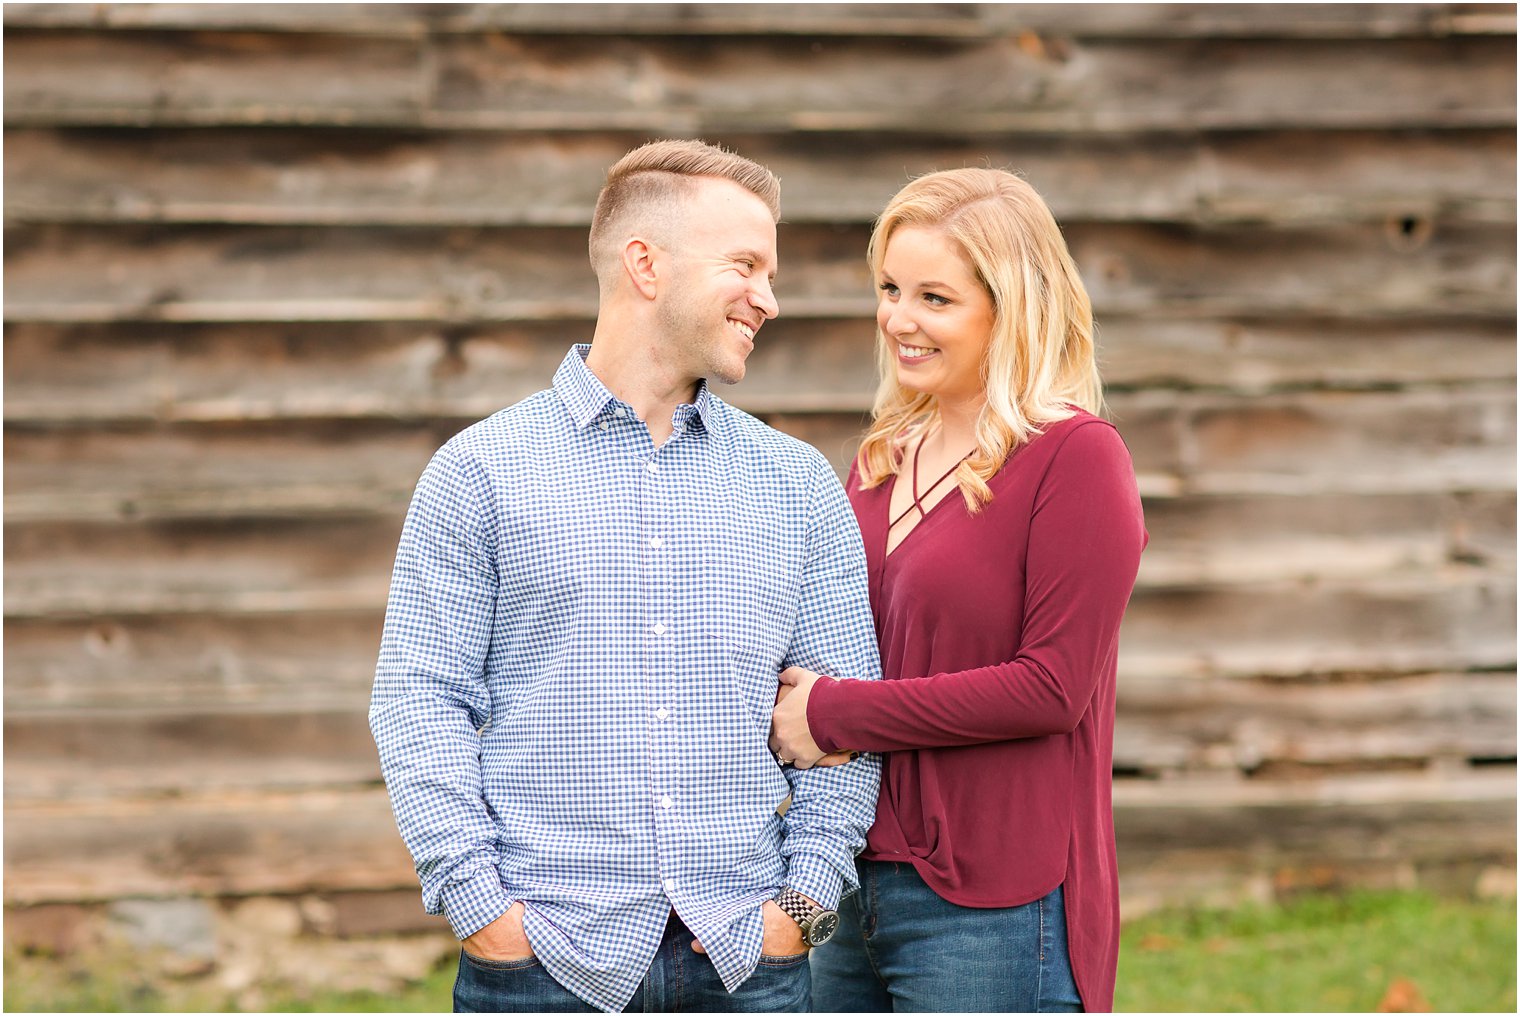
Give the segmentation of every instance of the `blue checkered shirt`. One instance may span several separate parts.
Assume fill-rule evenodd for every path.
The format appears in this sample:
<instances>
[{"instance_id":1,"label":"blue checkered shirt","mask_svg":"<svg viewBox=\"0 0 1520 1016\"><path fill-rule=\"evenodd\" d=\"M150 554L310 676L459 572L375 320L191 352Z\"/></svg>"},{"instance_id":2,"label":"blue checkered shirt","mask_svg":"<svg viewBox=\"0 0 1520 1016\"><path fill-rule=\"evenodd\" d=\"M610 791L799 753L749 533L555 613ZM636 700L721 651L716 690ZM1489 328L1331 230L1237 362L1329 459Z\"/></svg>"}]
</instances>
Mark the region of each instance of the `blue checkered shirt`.
<instances>
[{"instance_id":1,"label":"blue checkered shirt","mask_svg":"<svg viewBox=\"0 0 1520 1016\"><path fill-rule=\"evenodd\" d=\"M522 900L526 933L543 966L565 987L602 1010L622 1010L655 957L672 906L702 943L730 991L755 971L763 937L761 905L787 884L830 908L855 884L853 861L874 818L881 763L869 754L846 766L800 772L780 769L766 746L778 672L788 664L874 680L880 673L861 536L837 477L819 452L726 404L701 384L695 401L675 410L673 436L656 450L643 423L585 367L586 345L570 350L548 389L465 430L439 450L418 482L395 562L370 718L398 826L415 860L427 911L446 914L457 936L469 936Z\"/></svg>"}]
</instances>

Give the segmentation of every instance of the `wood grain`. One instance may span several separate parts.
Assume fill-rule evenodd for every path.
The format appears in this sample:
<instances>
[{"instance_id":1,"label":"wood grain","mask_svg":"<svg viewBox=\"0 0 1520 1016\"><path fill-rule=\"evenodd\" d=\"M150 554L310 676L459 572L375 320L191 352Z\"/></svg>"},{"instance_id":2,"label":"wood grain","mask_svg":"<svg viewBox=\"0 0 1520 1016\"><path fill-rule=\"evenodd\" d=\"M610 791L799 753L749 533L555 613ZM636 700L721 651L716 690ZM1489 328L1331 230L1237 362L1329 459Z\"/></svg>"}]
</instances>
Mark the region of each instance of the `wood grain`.
<instances>
[{"instance_id":1,"label":"wood grain","mask_svg":"<svg viewBox=\"0 0 1520 1016\"><path fill-rule=\"evenodd\" d=\"M30 30L7 33L6 123L155 125L304 124L504 130L602 130L674 133L729 131L897 131L915 133L1035 131L1171 131L1279 128L1501 127L1514 121L1516 79L1512 45L1501 35L1379 40L1309 39L1089 39L1049 44L1034 32L956 39L829 36L628 36L465 34L419 39L376 35L136 32L101 33Z\"/></svg>"},{"instance_id":2,"label":"wood grain","mask_svg":"<svg viewBox=\"0 0 1520 1016\"><path fill-rule=\"evenodd\" d=\"M167 321L548 320L593 317L598 299L579 228L484 229L183 226L93 226L51 224L6 230L7 321ZM1441 227L1414 249L1402 249L1381 224L1279 230L1080 223L1067 229L1068 240L1099 315L1218 317L1256 316L1508 318L1514 312L1513 228L1476 224ZM861 318L873 313L874 299L862 253L868 237L865 228L784 225L780 232L781 268L776 291L784 315Z\"/></svg>"},{"instance_id":3,"label":"wood grain","mask_svg":"<svg viewBox=\"0 0 1520 1016\"><path fill-rule=\"evenodd\" d=\"M721 394L848 466L875 391L873 289L862 258L870 222L905 180L929 169L994 164L1021 171L1052 205L1095 301L1110 413L1133 453L1151 537L1121 638L1115 798L1127 908L1267 898L1308 886L1462 884L1450 871L1513 870L1515 802L1515 11L1513 5L501 4L14 4L5 6L5 573L6 903L80 907L129 896L292 894L409 901L396 930L416 929L416 879L390 816L365 720L392 559L412 485L433 450L463 426L544 387L569 344L589 338L598 305L584 235L606 165L652 135L703 136L763 161L784 178L779 320L764 327L745 382Z\"/></svg>"},{"instance_id":4,"label":"wood grain","mask_svg":"<svg viewBox=\"0 0 1520 1016\"><path fill-rule=\"evenodd\" d=\"M1307 772L1426 768L1434 760L1506 758L1516 754L1514 673L1416 675L1350 683L1301 684L1283 687L1267 682L1233 679L1179 682L1127 677L1121 684L1113 765L1123 773L1173 777L1188 773L1254 773L1266 765L1297 765ZM271 792L375 785L381 776L366 717L366 688L329 689L326 697L193 707L178 702L131 707L44 709L7 707L5 735L12 759L5 772L5 792L8 800L95 799L260 790Z\"/></svg>"},{"instance_id":5,"label":"wood grain","mask_svg":"<svg viewBox=\"0 0 1520 1016\"><path fill-rule=\"evenodd\" d=\"M783 180L783 210L788 223L871 222L891 195L909 178L936 169L983 165L1010 167L1034 184L1061 221L1328 224L1360 219L1412 231L1451 221L1513 222L1515 214L1515 144L1508 130L1459 130L1436 133L1277 130L1250 134L1160 135L1145 140L1089 135L970 139L877 135L861 138L730 135L715 139L771 168ZM5 207L11 221L216 222L276 225L587 226L606 167L643 140L642 135L296 129L60 130L17 128L6 132Z\"/></svg>"},{"instance_id":6,"label":"wood grain","mask_svg":"<svg viewBox=\"0 0 1520 1016\"><path fill-rule=\"evenodd\" d=\"M288 421L293 432L314 427L317 420L482 418L546 386L568 347L591 336L591 321L571 319L557 322L189 323L170 322L85 324L21 322L6 328L4 419L14 427ZM1373 391L1492 382L1515 377L1514 327L1510 321L1413 318L1371 321L1110 317L1098 322L1104 381L1126 417L1138 412L1135 391L1207 390L1223 404L1231 393L1250 397L1320 389ZM724 399L754 413L866 411L875 395L874 322L867 318L819 319L785 316L765 325L742 384L720 390ZM92 457L78 437L74 446L55 446L60 459Z\"/></svg>"},{"instance_id":7,"label":"wood grain","mask_svg":"<svg viewBox=\"0 0 1520 1016\"><path fill-rule=\"evenodd\" d=\"M65 802L6 802L5 860L10 871L26 870L26 880L8 880L8 902L20 905L142 896L280 894L353 890L414 889L417 883L382 789L291 793L199 795L180 799ZM1512 773L1475 771L1471 773L1355 776L1308 783L1231 785L1212 781L1124 781L1114 789L1120 860L1138 872L1169 859L1203 858L1214 868L1250 859L1256 863L1363 862L1395 856L1421 862L1463 851L1469 856L1512 857L1515 808ZM109 869L99 864L102 841L120 845Z\"/></svg>"},{"instance_id":8,"label":"wood grain","mask_svg":"<svg viewBox=\"0 0 1520 1016\"><path fill-rule=\"evenodd\" d=\"M716 4L238 4L234 5L101 3L91 5L34 3L7 6L3 23L14 28L247 30L401 35L493 31L518 33L665 34L842 34L964 37L1003 32L1044 32L1075 36L1162 38L1195 37L1352 38L1514 33L1514 11L1500 4L1315 4L1286 8L1271 4L1018 4L931 3L877 7L838 3Z\"/></svg>"}]
</instances>

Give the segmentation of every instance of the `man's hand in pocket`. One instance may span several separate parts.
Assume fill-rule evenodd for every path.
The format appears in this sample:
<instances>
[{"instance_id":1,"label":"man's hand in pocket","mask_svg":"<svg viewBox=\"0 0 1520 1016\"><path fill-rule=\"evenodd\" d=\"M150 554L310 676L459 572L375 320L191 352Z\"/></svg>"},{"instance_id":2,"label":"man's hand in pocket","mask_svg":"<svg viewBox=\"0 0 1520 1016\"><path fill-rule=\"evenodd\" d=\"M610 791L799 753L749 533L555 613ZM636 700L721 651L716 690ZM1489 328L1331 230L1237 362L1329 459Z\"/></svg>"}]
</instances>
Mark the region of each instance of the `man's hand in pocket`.
<instances>
[{"instance_id":1,"label":"man's hand in pocket","mask_svg":"<svg viewBox=\"0 0 1520 1016\"><path fill-rule=\"evenodd\" d=\"M534 952L526 937L523 927L525 903L517 902L499 918L460 942L466 952L481 958L501 962L518 961L533 958Z\"/></svg>"}]
</instances>

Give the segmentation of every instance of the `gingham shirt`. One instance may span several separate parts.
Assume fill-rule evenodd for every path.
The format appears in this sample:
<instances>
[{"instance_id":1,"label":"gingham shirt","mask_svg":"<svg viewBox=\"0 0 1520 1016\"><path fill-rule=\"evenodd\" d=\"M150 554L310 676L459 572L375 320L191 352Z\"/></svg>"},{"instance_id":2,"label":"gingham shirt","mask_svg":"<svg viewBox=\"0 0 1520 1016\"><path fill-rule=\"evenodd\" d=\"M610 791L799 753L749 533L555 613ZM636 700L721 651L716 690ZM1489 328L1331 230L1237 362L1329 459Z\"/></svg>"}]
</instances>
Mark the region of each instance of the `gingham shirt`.
<instances>
[{"instance_id":1,"label":"gingham shirt","mask_svg":"<svg viewBox=\"0 0 1520 1016\"><path fill-rule=\"evenodd\" d=\"M880 673L861 536L838 479L818 451L725 404L701 384L695 402L676 409L672 437L656 450L644 425L585 366L586 345L570 350L548 389L461 432L439 450L419 481L403 531L394 570L370 718L398 825L416 863L427 911L446 914L457 936L469 936L523 900L525 932L547 972L592 1005L614 1012L629 1002L656 953L671 907L701 941L730 991L752 974L761 952L763 903L787 884L830 908L855 883L853 861L874 819L880 759L866 754L850 765L799 772L780 769L766 747L777 675L788 664L874 680ZM776 809L791 794L784 819Z\"/></svg>"}]
</instances>

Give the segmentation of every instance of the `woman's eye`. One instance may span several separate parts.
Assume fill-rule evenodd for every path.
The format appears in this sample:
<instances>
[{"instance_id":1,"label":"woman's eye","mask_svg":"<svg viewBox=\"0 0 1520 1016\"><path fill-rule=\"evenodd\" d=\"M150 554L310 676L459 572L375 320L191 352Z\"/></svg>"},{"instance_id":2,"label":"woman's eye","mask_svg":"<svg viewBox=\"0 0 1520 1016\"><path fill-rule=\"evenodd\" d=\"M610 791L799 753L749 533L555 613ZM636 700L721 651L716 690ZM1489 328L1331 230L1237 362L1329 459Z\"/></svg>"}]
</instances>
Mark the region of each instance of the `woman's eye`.
<instances>
[{"instance_id":1,"label":"woman's eye","mask_svg":"<svg viewBox=\"0 0 1520 1016\"><path fill-rule=\"evenodd\" d=\"M879 289L888 295L894 297L898 295L897 287L893 284L889 283L882 283L879 287Z\"/></svg>"},{"instance_id":2,"label":"woman's eye","mask_svg":"<svg viewBox=\"0 0 1520 1016\"><path fill-rule=\"evenodd\" d=\"M939 306L948 305L950 301L939 295L931 293L924 294L924 300L932 305Z\"/></svg>"}]
</instances>

